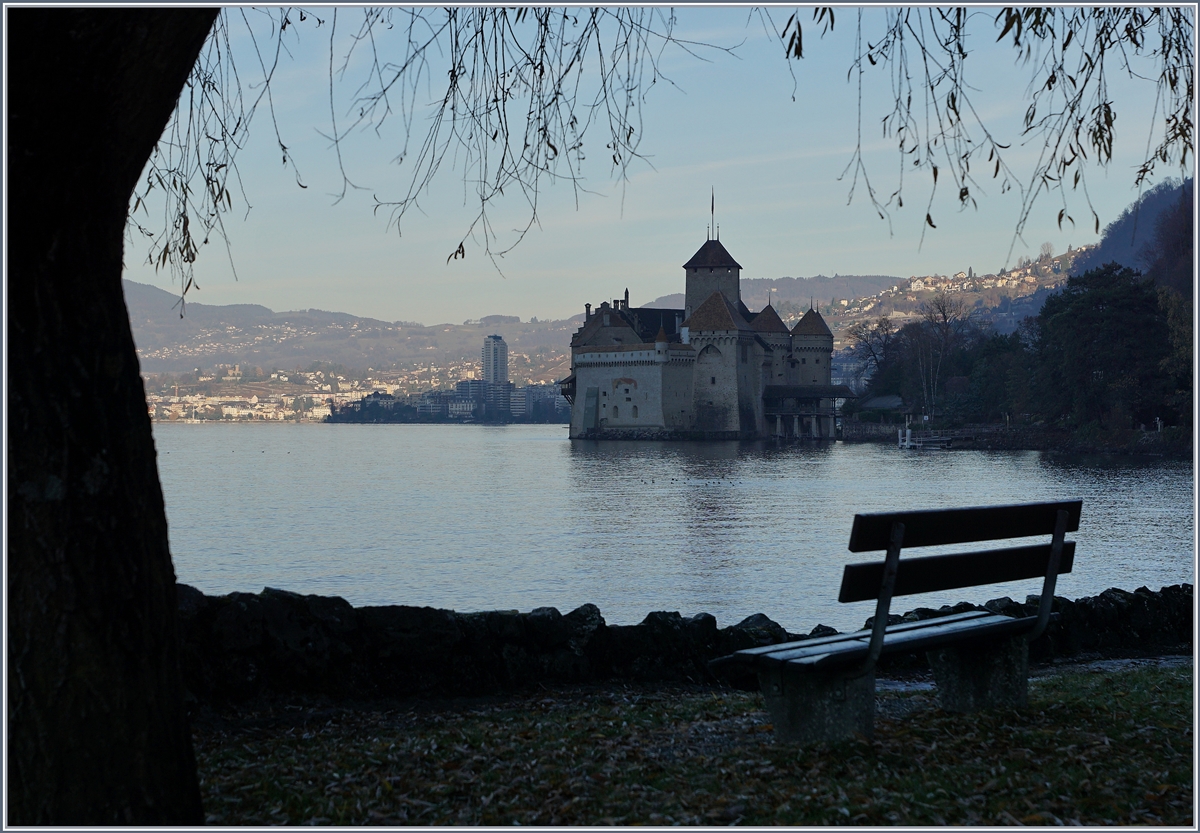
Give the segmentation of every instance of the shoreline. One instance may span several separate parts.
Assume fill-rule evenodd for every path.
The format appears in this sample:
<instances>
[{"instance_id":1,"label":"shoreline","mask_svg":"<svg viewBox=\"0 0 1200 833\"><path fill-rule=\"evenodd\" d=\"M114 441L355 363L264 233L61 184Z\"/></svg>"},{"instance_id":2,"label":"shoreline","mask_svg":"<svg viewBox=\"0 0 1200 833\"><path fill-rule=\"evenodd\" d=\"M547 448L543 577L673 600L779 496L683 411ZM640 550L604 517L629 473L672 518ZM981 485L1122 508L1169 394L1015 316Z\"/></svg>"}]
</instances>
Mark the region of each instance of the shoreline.
<instances>
[{"instance_id":1,"label":"shoreline","mask_svg":"<svg viewBox=\"0 0 1200 833\"><path fill-rule=\"evenodd\" d=\"M1024 428L1014 428L988 432L971 439L955 438L949 449L938 450L1038 451L1056 455L1081 456L1130 457L1141 459L1189 460L1195 458L1191 426L1164 429L1162 433L1132 429L1119 429L1102 433L1085 433ZM396 422L350 421L327 422L323 419L290 420L166 420L152 420L152 426L167 425L275 426L322 425L471 426L488 428L543 425L569 429L568 423L428 421ZM742 441L736 437L718 438L695 436L630 435L579 438L585 442L610 441L682 442L730 442L775 443L776 439L768 437ZM836 438L817 442L843 442L849 444L896 445L895 431L902 426L889 426L890 433ZM787 441L788 445L811 442L805 439Z\"/></svg>"}]
</instances>

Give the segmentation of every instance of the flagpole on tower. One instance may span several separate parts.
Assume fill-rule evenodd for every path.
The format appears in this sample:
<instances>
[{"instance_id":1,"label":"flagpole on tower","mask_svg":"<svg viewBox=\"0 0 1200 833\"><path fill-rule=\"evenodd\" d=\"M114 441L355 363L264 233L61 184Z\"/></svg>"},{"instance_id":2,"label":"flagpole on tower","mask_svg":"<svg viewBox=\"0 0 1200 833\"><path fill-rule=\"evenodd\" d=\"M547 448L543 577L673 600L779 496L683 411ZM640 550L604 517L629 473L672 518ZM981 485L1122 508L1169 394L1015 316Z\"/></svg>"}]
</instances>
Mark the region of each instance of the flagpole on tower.
<instances>
[{"instance_id":1,"label":"flagpole on tower","mask_svg":"<svg viewBox=\"0 0 1200 833\"><path fill-rule=\"evenodd\" d=\"M715 187L711 191L710 220L710 229L715 230Z\"/></svg>"}]
</instances>

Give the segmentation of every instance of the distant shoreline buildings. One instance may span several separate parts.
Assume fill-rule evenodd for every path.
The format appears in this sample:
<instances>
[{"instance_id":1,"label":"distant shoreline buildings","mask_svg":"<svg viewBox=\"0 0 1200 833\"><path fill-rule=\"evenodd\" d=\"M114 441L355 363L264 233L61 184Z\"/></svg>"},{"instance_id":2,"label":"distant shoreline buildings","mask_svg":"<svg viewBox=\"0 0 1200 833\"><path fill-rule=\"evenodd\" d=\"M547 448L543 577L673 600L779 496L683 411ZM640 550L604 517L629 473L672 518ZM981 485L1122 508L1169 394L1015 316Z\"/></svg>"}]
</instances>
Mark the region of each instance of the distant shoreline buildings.
<instances>
[{"instance_id":1,"label":"distant shoreline buildings","mask_svg":"<svg viewBox=\"0 0 1200 833\"><path fill-rule=\"evenodd\" d=\"M562 379L567 367L589 374L607 361L575 347L614 347L600 342L585 346L577 343L583 330L605 314L632 326L632 334L618 335L624 348L639 343L646 354L656 346L659 326L667 337L667 356L686 354L681 329L699 330L685 321L699 311L694 295L704 295L708 272L687 271L692 280L693 300L682 294L679 309L630 308L627 295L594 309L586 304L582 327L575 329L581 315L539 338L543 344L558 340L575 342L529 352L511 352L501 336L483 336L485 330L521 321L515 316L491 316L467 323L476 328L470 339L484 339L476 363L469 348L456 347L438 361L425 358L406 368L388 366L356 374L334 361L315 361L287 370L260 366L267 362L208 364L177 375L143 372L149 417L156 422L312 422L316 421L517 422L570 422L572 406L552 380L559 379L573 399L580 387L576 371ZM833 331L831 387L857 379L858 362L846 351L845 332L853 322L887 316L899 327L919 317L921 303L938 293L961 296L975 318L1000 334L1013 333L1022 318L1037 314L1042 302L1069 278L1075 257L1092 249L1087 245L1033 261L1024 258L1014 269L980 275L970 268L947 275L911 276L861 296L831 300L814 309L807 296L769 303L771 296L759 286L757 303L767 303L759 313L751 313L740 296L731 305L760 340L781 347L786 330L793 347L804 345L795 328L802 319L827 325L810 334L811 340ZM685 404L679 404L679 414L663 413L661 429L668 428L668 415L676 419L668 431L687 432L722 430L740 436L812 436L812 418L817 417L818 436L828 415L771 401L781 377L763 383L762 414L757 413L753 396L737 395L738 409L749 403L754 423L774 421L774 426L758 426L755 432L743 431L740 423L720 430L702 426L709 398L699 396L694 364L690 399L679 385L677 360L666 374L668 399L690 400L695 424L686 426ZM616 437L618 431L667 436L643 416L648 387L638 387L644 402L637 402L631 386L629 408L606 409L610 396L598 388L596 415L605 437ZM232 358L237 349L213 337L216 330L204 330L198 337L203 343L186 346L189 362L212 350ZM346 333L376 338L383 332L355 322L330 324L335 341ZM231 331L233 340L250 338L245 325L223 324L235 318L215 320L221 332ZM508 378L510 370L544 383L516 388ZM286 321L276 325L279 340L304 336ZM426 350L434 346L429 333L407 337ZM811 371L819 357L791 351ZM772 306L784 327L770 326L766 307ZM724 322L726 338L743 331ZM722 277L718 266L702 265L716 279ZM727 272L723 278L726 298L733 298ZM163 350L139 351L139 356L162 356ZM789 351L773 350L773 362ZM586 418L586 387L581 391ZM627 373L613 378L640 379ZM127 296L135 285L125 281ZM689 338L694 353L699 340ZM616 351L592 350L602 356ZM760 283L750 282L738 294ZM723 400L712 397L714 409Z\"/></svg>"},{"instance_id":2,"label":"distant shoreline buildings","mask_svg":"<svg viewBox=\"0 0 1200 833\"><path fill-rule=\"evenodd\" d=\"M520 422L567 422L570 405L562 396L558 384L527 385L517 389L509 379L508 347L501 335L489 335L484 339L480 362L481 378L460 380L453 390L429 390L407 402L391 394L377 391L357 400L334 406L326 422L455 422L501 424Z\"/></svg>"}]
</instances>

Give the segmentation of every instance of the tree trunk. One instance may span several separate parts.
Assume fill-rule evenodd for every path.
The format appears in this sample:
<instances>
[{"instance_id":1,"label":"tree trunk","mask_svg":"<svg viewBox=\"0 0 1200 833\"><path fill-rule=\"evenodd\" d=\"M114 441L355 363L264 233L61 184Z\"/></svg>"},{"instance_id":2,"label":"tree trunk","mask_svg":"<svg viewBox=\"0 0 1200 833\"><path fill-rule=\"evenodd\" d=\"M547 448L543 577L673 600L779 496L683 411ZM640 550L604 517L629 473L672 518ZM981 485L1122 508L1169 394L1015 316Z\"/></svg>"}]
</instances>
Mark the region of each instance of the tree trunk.
<instances>
[{"instance_id":1,"label":"tree trunk","mask_svg":"<svg viewBox=\"0 0 1200 833\"><path fill-rule=\"evenodd\" d=\"M168 120L217 13L213 10L17 8L8 10L8 524L8 820L15 825L195 824L204 822L179 669L174 575L145 397L121 286L124 224L131 192Z\"/></svg>"}]
</instances>

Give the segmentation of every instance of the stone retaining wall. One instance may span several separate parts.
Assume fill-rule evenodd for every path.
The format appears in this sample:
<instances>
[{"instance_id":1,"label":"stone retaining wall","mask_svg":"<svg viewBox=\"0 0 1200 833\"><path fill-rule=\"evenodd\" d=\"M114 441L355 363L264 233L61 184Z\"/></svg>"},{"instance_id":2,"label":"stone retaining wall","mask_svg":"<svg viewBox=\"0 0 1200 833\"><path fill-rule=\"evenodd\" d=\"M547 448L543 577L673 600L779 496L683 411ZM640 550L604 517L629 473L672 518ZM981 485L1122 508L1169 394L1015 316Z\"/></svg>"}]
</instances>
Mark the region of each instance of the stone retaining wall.
<instances>
[{"instance_id":1,"label":"stone retaining wall","mask_svg":"<svg viewBox=\"0 0 1200 833\"><path fill-rule=\"evenodd\" d=\"M723 682L741 687L757 687L753 678L718 680L707 667L707 660L744 648L837 632L820 624L809 634L790 634L761 613L721 629L713 616L703 613L686 618L675 612L652 612L637 626L606 625L598 608L588 604L564 615L552 608L471 613L401 606L353 607L342 598L299 594L268 588L258 594L236 593L212 598L187 585L178 585L184 679L191 698L210 703L238 702L263 695L316 694L348 698L481 695L542 683L663 680ZM1192 650L1193 586L1185 583L1153 592L1143 587L1131 593L1116 589L1074 601L1056 597L1055 606L1062 619L1030 646L1033 660L1089 653L1112 657ZM1030 596L1023 605L1006 598L987 603L987 609L1012 615L1035 615L1038 597ZM962 604L937 610L920 608L892 619L923 619L980 607ZM922 667L924 656L891 657L893 669Z\"/></svg>"}]
</instances>

